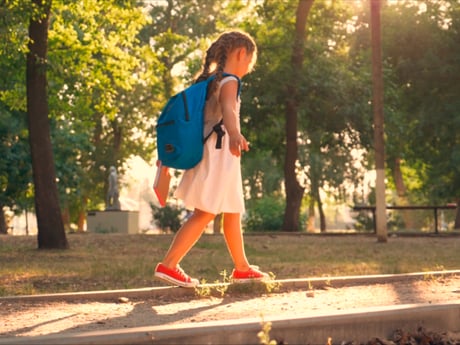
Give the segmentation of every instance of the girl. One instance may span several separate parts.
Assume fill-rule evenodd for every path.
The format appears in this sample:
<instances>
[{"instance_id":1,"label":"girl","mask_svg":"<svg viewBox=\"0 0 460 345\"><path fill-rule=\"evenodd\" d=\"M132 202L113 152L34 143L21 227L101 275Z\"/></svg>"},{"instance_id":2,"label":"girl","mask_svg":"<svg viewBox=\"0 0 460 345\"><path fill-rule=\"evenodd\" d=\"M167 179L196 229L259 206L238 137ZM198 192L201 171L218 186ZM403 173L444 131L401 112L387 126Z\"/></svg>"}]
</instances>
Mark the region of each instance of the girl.
<instances>
[{"instance_id":1,"label":"girl","mask_svg":"<svg viewBox=\"0 0 460 345\"><path fill-rule=\"evenodd\" d=\"M251 72L257 57L257 50L255 42L248 34L238 31L230 31L220 35L207 51L202 72L197 81L204 80L215 74L215 79L211 82L205 109L205 123L204 136L215 131L205 143L203 158L201 162L192 169L186 170L176 191L176 196L184 201L186 207L194 210L193 214L183 225L176 234L169 249L161 263L156 266L154 276L171 284L186 287L195 287L199 283L197 279L191 278L179 267L179 263L201 236L207 224L218 214L223 213L223 226L226 243L235 267L230 278L236 282L268 279L268 274L262 272L249 264L245 254L241 225L241 215L245 210L242 183L240 160L241 152L250 150L248 143L240 131L239 114L240 108L239 79ZM222 149L217 146L219 128L214 127L223 119Z\"/></svg>"}]
</instances>

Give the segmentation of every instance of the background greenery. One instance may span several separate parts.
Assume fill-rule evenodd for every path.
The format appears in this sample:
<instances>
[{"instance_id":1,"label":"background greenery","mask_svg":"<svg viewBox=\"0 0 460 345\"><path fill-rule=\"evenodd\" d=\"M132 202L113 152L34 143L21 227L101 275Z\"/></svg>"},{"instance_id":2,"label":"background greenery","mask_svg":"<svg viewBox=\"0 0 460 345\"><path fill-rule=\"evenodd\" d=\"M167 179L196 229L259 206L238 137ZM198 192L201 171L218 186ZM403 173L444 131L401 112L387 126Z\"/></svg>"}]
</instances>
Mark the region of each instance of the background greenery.
<instances>
[{"instance_id":1,"label":"background greenery","mask_svg":"<svg viewBox=\"0 0 460 345\"><path fill-rule=\"evenodd\" d=\"M306 189L302 214L313 218L316 208L322 208L321 191L330 199L351 204L372 204L372 195L361 192L365 186L364 173L373 166L369 13L368 1L315 1L308 18L304 66L292 74L291 55L297 0L233 1L194 0L135 1L97 0L72 1L56 0L52 2L47 65L49 103L54 155L62 211L66 219L82 228L86 210L100 208L103 203L108 168L112 165L119 167L133 154L153 163L155 148L155 120L167 98L184 85L189 84L200 67L203 51L217 34L227 28L241 28L255 36L259 49L259 59L256 70L244 80L242 119L243 130L253 149L244 156L243 170L248 209L255 209L247 216L249 227L270 230L280 229L278 218L280 205L284 203L283 180L285 108L289 78L296 77L301 88L299 119L297 178ZM403 205L457 202L460 189L460 105L458 76L460 72L460 3L454 0L401 1L382 1L382 28L385 88L385 120L388 203ZM17 212L33 208L33 194L26 122L25 66L28 38L27 27L30 11L30 1L5 0L0 10L0 211L6 206ZM410 225L411 219L406 215L401 221Z\"/></svg>"}]
</instances>

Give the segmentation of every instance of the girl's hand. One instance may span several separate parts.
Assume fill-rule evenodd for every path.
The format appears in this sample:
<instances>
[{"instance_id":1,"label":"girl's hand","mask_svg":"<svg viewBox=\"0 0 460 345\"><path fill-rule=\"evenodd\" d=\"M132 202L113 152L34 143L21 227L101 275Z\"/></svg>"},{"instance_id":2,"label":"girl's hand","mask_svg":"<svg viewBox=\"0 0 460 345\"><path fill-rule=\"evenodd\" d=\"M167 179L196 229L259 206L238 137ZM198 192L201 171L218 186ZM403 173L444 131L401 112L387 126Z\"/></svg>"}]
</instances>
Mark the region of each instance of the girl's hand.
<instances>
[{"instance_id":1,"label":"girl's hand","mask_svg":"<svg viewBox=\"0 0 460 345\"><path fill-rule=\"evenodd\" d=\"M244 136L240 133L236 133L232 135L230 135L230 150L231 154L237 157L241 157L241 151L248 151L249 149L249 145L247 141Z\"/></svg>"}]
</instances>

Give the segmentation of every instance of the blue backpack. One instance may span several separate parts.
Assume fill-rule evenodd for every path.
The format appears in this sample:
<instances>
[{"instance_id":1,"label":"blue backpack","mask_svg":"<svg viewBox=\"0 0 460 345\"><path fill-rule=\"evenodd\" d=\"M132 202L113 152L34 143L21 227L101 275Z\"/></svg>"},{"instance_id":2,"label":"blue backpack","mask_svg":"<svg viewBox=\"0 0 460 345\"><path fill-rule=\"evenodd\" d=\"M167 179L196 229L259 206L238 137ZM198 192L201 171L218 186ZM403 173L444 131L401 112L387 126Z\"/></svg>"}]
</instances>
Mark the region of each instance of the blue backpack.
<instances>
[{"instance_id":1,"label":"blue backpack","mask_svg":"<svg viewBox=\"0 0 460 345\"><path fill-rule=\"evenodd\" d=\"M156 127L157 135L157 146L158 158L161 162L163 166L179 169L188 169L192 168L202 160L204 143L214 131L219 137L215 148L221 148L222 137L225 133L221 127L222 121L215 125L212 131L205 137L203 136L204 126L204 109L207 98L208 88L215 76L212 76L207 79L196 83L170 98L159 116ZM238 95L240 91L240 79L235 76L238 81ZM224 76L234 75L224 73Z\"/></svg>"}]
</instances>

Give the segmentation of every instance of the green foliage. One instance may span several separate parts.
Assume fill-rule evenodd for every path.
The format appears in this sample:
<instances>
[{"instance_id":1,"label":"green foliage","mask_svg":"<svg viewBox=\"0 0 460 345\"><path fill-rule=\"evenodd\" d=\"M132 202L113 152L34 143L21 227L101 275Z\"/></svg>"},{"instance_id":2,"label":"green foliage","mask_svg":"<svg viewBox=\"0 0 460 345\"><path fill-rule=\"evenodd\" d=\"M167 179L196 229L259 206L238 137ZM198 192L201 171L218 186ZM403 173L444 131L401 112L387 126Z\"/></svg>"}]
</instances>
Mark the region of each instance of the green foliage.
<instances>
[{"instance_id":1,"label":"green foliage","mask_svg":"<svg viewBox=\"0 0 460 345\"><path fill-rule=\"evenodd\" d=\"M163 207L159 207L150 202L153 215L153 221L158 227L164 231L168 231L177 232L181 226L182 220L182 215L184 211L182 207L167 205Z\"/></svg>"},{"instance_id":2,"label":"green foliage","mask_svg":"<svg viewBox=\"0 0 460 345\"><path fill-rule=\"evenodd\" d=\"M110 165L120 166L131 154L139 154L149 159L153 150L153 122L146 120L161 107L153 99L156 89L155 58L148 44L141 44L137 36L144 25L148 25L148 19L134 1L115 2L111 0L74 2L57 0L53 2L48 45L48 76L50 119L52 123L52 137L61 202L71 207L74 222L78 213L85 211L85 204L96 209L104 198L106 186L106 171ZM25 56L28 40L27 24L32 11L30 1L7 1L6 6L0 9L0 34L7 39L1 41L2 54L0 58L0 98L10 109L25 111Z\"/></svg>"},{"instance_id":3,"label":"green foliage","mask_svg":"<svg viewBox=\"0 0 460 345\"><path fill-rule=\"evenodd\" d=\"M120 172L124 161L132 155L138 154L149 159L153 150L153 139L152 122L145 120L159 107L152 101L156 83L153 54L137 40L138 32L149 22L140 9L126 3L118 5L108 0L103 2L99 1L71 2L55 2L49 35L50 95L50 105L53 122L53 140L60 186L61 198L65 203L69 202L74 221L79 212L84 212L85 204L92 208L99 208L103 201L107 187L107 171L110 166L116 166Z\"/></svg>"},{"instance_id":4,"label":"green foliage","mask_svg":"<svg viewBox=\"0 0 460 345\"><path fill-rule=\"evenodd\" d=\"M147 8L152 21L150 25L144 27L141 31L139 36L142 42L151 43L154 49L158 62L158 69L165 97L168 98L184 84L190 84L200 68L204 53L212 38L221 31L221 27L228 28L229 25L234 27L238 26L238 22L246 18L245 12L240 10L245 8L237 2L223 3L212 0L189 1L167 0L163 2L153 2ZM172 71L177 66L182 72L177 75Z\"/></svg>"},{"instance_id":5,"label":"green foliage","mask_svg":"<svg viewBox=\"0 0 460 345\"><path fill-rule=\"evenodd\" d=\"M53 2L49 34L48 67L50 117L58 183L62 203L70 206L73 221L86 207L97 208L102 204L106 189L107 170L112 164L120 168L129 155L140 155L148 161L155 150L155 120L166 99L183 84L190 83L200 68L204 51L216 34L229 27L246 29L255 37L260 52L255 71L243 79L241 119L243 132L249 141L251 150L243 156L243 178L250 199L261 199L282 191L286 135L284 130L287 99L287 86L294 78L300 84L298 123L298 154L297 179L313 201L318 199L320 189L336 199L346 199L348 186L362 184L363 167L372 166L372 148L369 15L368 4L346 1L315 1L308 19L304 66L299 70L292 70L291 56L297 0L244 2L188 1L171 0L148 2L102 0L74 1L57 0ZM383 4L382 13L384 68L386 151L389 189L397 188L392 178L396 159L400 159L409 202L421 204L453 202L460 193L460 169L459 64L460 3L453 1L429 0L422 3L403 1ZM5 1L0 10L0 81L1 123L6 132L1 132L3 160L0 164L0 184L3 192L7 185L17 190L9 196L9 203L31 193L30 172L18 174L28 163L27 134L19 120L26 109L25 62L28 40L27 24L30 16L38 15L29 1ZM259 216L251 215L253 224L276 229L277 217L266 222ZM360 166L354 164L356 151L363 149ZM16 166L10 162L15 159L24 163ZM248 199L249 211L253 208Z\"/></svg>"},{"instance_id":6,"label":"green foliage","mask_svg":"<svg viewBox=\"0 0 460 345\"><path fill-rule=\"evenodd\" d=\"M260 185L264 193L281 192L281 178L273 184L273 176L278 172L283 176L281 169L285 161L286 134L285 129L286 106L290 102L298 104L297 118L298 122L297 142L298 148L296 177L301 187L305 187L312 199L320 205L320 190L326 190L337 199L342 200L348 197L345 186L358 184L365 170L352 163L354 151L370 145L371 131L369 73L367 66L353 65L348 53L350 44L347 23L353 22L353 13L349 2L315 2L307 20L307 35L305 39L304 64L300 70L293 70L291 57L297 1L265 1L256 8L259 21L249 24L259 46L260 56L255 72L244 80L250 88L244 89L242 110L243 130L254 148L258 148L255 153L247 154L255 156L261 161L265 158L269 163L263 164L246 180L256 191L250 195L260 197ZM299 84L299 96L293 100L287 86L293 84ZM273 167L267 167L271 162Z\"/></svg>"},{"instance_id":7,"label":"green foliage","mask_svg":"<svg viewBox=\"0 0 460 345\"><path fill-rule=\"evenodd\" d=\"M25 72L26 64L25 55L27 51L28 37L28 13L25 2L10 2L0 8L0 71L0 101L4 102L9 109L22 111L26 111L25 92Z\"/></svg>"},{"instance_id":8,"label":"green foliage","mask_svg":"<svg viewBox=\"0 0 460 345\"><path fill-rule=\"evenodd\" d=\"M280 197L272 196L264 196L264 197L250 201L246 215L244 219L244 226L247 231L278 231L282 230L283 217L284 211L284 202Z\"/></svg>"},{"instance_id":9,"label":"green foliage","mask_svg":"<svg viewBox=\"0 0 460 345\"><path fill-rule=\"evenodd\" d=\"M374 230L374 219L371 211L359 211L357 215L354 218L355 222L354 225L354 229L360 232L373 232Z\"/></svg>"},{"instance_id":10,"label":"green foliage","mask_svg":"<svg viewBox=\"0 0 460 345\"><path fill-rule=\"evenodd\" d=\"M384 66L385 103L386 161L391 177L394 173L396 160L400 160L404 168L403 177L407 190L407 197L410 202L424 204L451 202L457 199L460 191L459 162L457 153L460 141L459 130L460 122L459 115L460 103L458 98L459 86L456 77L460 71L458 61L459 47L456 43L460 29L460 4L455 1L441 1L433 0L421 2L402 1L384 5L382 9L382 31ZM353 56L361 55L362 59L355 60L368 65L370 58L370 44L367 29L362 25L354 35ZM369 23L368 13L363 11L358 20Z\"/></svg>"},{"instance_id":11,"label":"green foliage","mask_svg":"<svg viewBox=\"0 0 460 345\"><path fill-rule=\"evenodd\" d=\"M250 203L252 199L257 199L263 196L269 195L276 191L280 190L283 178L282 163L274 156L272 151L266 150L262 147L253 149L248 152L244 153L244 162L242 165L242 172L245 177L245 185L250 194L248 202Z\"/></svg>"},{"instance_id":12,"label":"green foliage","mask_svg":"<svg viewBox=\"0 0 460 345\"><path fill-rule=\"evenodd\" d=\"M26 208L32 208L33 204L30 187L32 178L31 163L29 155L29 149L27 137L28 133L26 127L26 117L24 113L19 111L13 111L0 101L0 155L2 158L0 160L0 213L5 205L16 211L20 211Z\"/></svg>"}]
</instances>

